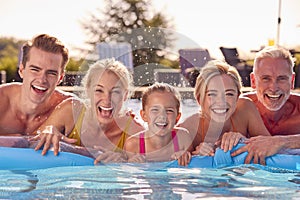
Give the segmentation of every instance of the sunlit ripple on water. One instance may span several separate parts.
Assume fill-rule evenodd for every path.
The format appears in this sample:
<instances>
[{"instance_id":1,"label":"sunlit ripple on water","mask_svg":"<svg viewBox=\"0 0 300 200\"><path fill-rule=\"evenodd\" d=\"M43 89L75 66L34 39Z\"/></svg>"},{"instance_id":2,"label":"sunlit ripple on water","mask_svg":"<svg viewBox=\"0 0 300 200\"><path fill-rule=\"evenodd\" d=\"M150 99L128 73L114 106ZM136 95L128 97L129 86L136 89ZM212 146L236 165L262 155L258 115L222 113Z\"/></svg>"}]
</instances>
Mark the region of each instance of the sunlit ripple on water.
<instances>
[{"instance_id":1,"label":"sunlit ripple on water","mask_svg":"<svg viewBox=\"0 0 300 200\"><path fill-rule=\"evenodd\" d=\"M245 165L237 167L231 167L220 169L184 168L168 168L166 163L155 163L133 164L115 164L106 166L64 167L45 169L41 170L19 171L0 170L0 199L196 199L200 198L207 199L294 199L300 199L300 176L299 172L295 172L273 168L260 167L256 165ZM198 111L197 103L193 100L186 100L182 104L183 118ZM131 100L129 104L137 114L142 103L138 100Z\"/></svg>"},{"instance_id":2,"label":"sunlit ripple on water","mask_svg":"<svg viewBox=\"0 0 300 200\"><path fill-rule=\"evenodd\" d=\"M236 198L275 199L285 198L283 199L300 198L300 175L297 173L274 173L251 166L244 166L219 169L206 169L168 168L162 165L152 165L119 164L121 165L74 167L64 167L39 170L25 171L0 171L1 184L0 185L0 198L25 199L43 199L47 198L58 199L185 199L206 198L221 197L233 199Z\"/></svg>"}]
</instances>

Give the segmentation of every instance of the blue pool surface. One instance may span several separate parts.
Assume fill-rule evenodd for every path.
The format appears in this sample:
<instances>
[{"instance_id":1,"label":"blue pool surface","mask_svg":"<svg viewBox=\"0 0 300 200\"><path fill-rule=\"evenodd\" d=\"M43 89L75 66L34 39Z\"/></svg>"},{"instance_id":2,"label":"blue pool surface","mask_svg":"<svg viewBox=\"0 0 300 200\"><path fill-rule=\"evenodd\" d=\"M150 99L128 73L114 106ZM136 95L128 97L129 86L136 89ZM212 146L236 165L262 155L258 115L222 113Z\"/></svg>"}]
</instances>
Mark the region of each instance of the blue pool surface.
<instances>
[{"instance_id":1,"label":"blue pool surface","mask_svg":"<svg viewBox=\"0 0 300 200\"><path fill-rule=\"evenodd\" d=\"M169 168L161 164L127 164L116 164L93 166L58 167L45 169L21 171L0 170L0 199L201 199L199 198L208 199L300 199L300 173L296 172L270 169L257 165L243 165L218 169L209 168Z\"/></svg>"},{"instance_id":2,"label":"blue pool surface","mask_svg":"<svg viewBox=\"0 0 300 200\"><path fill-rule=\"evenodd\" d=\"M120 164L115 164L92 166L75 166L55 167L44 169L20 170L0 170L0 199L106 199L153 199L157 200L196 199L264 199L300 199L300 169L296 171L271 167L266 167L259 165L241 165L229 167L217 168L199 168L171 167L165 163L151 163L137 164L124 163ZM182 120L189 115L198 111L198 107L195 101L189 101L182 104L183 114ZM137 114L141 106L140 100L131 100L129 104Z\"/></svg>"}]
</instances>

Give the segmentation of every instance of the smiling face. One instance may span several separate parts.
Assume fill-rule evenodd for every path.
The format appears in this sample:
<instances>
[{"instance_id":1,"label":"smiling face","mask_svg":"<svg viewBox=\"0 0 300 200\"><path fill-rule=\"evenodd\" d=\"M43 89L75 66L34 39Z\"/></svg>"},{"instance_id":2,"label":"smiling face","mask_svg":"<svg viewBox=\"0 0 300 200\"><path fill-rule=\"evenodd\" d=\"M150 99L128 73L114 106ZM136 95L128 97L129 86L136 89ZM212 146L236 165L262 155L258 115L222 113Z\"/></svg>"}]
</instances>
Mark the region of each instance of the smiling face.
<instances>
[{"instance_id":1,"label":"smiling face","mask_svg":"<svg viewBox=\"0 0 300 200\"><path fill-rule=\"evenodd\" d=\"M126 91L119 78L116 74L110 71L104 71L101 75L98 82L92 86L93 90L94 97L93 100L95 106L96 114L98 120L100 124L106 124L112 122L113 118L118 116L121 110L124 100L125 102L126 96Z\"/></svg>"},{"instance_id":2,"label":"smiling face","mask_svg":"<svg viewBox=\"0 0 300 200\"><path fill-rule=\"evenodd\" d=\"M259 62L255 71L255 75L251 73L251 81L252 87L256 89L258 99L268 110L272 111L276 111L280 109L285 103L289 97L290 91L293 87L294 74L291 72L289 64L285 59L279 58L264 58Z\"/></svg>"},{"instance_id":3,"label":"smiling face","mask_svg":"<svg viewBox=\"0 0 300 200\"><path fill-rule=\"evenodd\" d=\"M201 105L201 109L204 115L217 122L225 122L233 114L235 110L238 97L238 92L237 87L233 80L229 75L224 74L222 75L217 75L211 78L208 82L204 100L201 104L201 102L198 103Z\"/></svg>"},{"instance_id":4,"label":"smiling face","mask_svg":"<svg viewBox=\"0 0 300 200\"><path fill-rule=\"evenodd\" d=\"M179 119L181 115L178 110L178 106L175 99L174 95L170 92L162 92L154 91L148 96L147 101L145 105L144 110L141 110L141 115L144 121L148 123L148 127L151 132L159 136L163 136L170 133Z\"/></svg>"},{"instance_id":5,"label":"smiling face","mask_svg":"<svg viewBox=\"0 0 300 200\"><path fill-rule=\"evenodd\" d=\"M51 95L55 89L55 88L63 78L63 73L61 67L62 63L62 59L63 59L61 54L56 54L43 51L34 47L29 51L29 59L26 64L26 66L20 65L19 73L23 81L24 97L29 99L32 103L38 104L42 103L48 99Z\"/></svg>"}]
</instances>

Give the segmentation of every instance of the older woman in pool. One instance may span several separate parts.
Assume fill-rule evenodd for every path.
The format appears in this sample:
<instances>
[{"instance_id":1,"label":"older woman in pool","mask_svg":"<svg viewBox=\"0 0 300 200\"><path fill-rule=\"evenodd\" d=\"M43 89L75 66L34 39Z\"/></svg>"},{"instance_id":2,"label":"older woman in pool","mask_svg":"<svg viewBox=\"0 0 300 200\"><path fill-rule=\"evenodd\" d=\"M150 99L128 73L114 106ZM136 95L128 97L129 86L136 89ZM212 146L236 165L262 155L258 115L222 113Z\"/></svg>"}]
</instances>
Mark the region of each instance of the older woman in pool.
<instances>
[{"instance_id":1,"label":"older woman in pool","mask_svg":"<svg viewBox=\"0 0 300 200\"><path fill-rule=\"evenodd\" d=\"M85 147L80 149L100 149L103 153L96 157L95 163L100 161L105 162L120 162L125 160L122 152L125 140L130 135L145 129L139 124L131 113L123 108L123 104L130 95L130 89L132 81L132 77L125 66L119 62L112 59L105 59L92 64L83 80L83 84L85 88L86 95L85 102L78 99L72 98L66 100L59 105L48 119L39 129L38 134L34 139L40 139L40 143L36 146L36 150L44 146L42 154L46 153L52 143L54 147L54 153L57 154L59 147L59 141L76 144L78 150L78 146Z\"/></svg>"},{"instance_id":2,"label":"older woman in pool","mask_svg":"<svg viewBox=\"0 0 300 200\"><path fill-rule=\"evenodd\" d=\"M240 90L242 86L240 76L235 68L222 61L215 60L210 62L204 67L203 67L196 81L194 94L197 101L201 107L201 111L189 117L180 125L188 130L194 138L193 143L194 150L191 154L198 155L214 155L215 147L219 145L225 151L231 150L240 140L242 138L260 135L270 135L263 122L255 106L251 100L247 98L239 97L241 93Z\"/></svg>"}]
</instances>

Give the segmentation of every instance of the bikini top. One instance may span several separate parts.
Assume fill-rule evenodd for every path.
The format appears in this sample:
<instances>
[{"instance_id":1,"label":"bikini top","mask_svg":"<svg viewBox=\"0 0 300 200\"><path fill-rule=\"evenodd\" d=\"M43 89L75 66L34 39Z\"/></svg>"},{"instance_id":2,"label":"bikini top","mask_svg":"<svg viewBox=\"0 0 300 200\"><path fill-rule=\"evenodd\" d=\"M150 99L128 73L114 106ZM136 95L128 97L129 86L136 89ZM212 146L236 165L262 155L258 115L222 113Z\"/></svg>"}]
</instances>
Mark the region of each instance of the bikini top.
<instances>
[{"instance_id":1,"label":"bikini top","mask_svg":"<svg viewBox=\"0 0 300 200\"><path fill-rule=\"evenodd\" d=\"M145 132L142 132L139 137L140 145L140 153L141 155L145 155L146 151L145 142L145 136L144 138ZM176 134L176 131L174 130L173 129L171 133L172 135L172 139L174 148L174 152L178 152L179 151L179 147L178 138Z\"/></svg>"},{"instance_id":2,"label":"bikini top","mask_svg":"<svg viewBox=\"0 0 300 200\"><path fill-rule=\"evenodd\" d=\"M68 134L68 138L77 139L77 142L74 144L80 146L81 146L80 133L84 116L86 109L84 106L77 121L73 129L69 135ZM122 150L124 146L127 135L128 130L133 119L131 116L127 122L125 129L122 131L121 136L116 147L114 149L115 152L122 151Z\"/></svg>"},{"instance_id":3,"label":"bikini top","mask_svg":"<svg viewBox=\"0 0 300 200\"><path fill-rule=\"evenodd\" d=\"M73 144L80 146L81 146L80 133L84 116L86 109L87 108L83 107L77 120L74 126L74 127L68 136L68 138L75 139L77 139L76 143Z\"/></svg>"}]
</instances>

